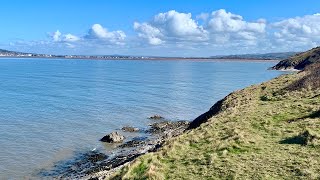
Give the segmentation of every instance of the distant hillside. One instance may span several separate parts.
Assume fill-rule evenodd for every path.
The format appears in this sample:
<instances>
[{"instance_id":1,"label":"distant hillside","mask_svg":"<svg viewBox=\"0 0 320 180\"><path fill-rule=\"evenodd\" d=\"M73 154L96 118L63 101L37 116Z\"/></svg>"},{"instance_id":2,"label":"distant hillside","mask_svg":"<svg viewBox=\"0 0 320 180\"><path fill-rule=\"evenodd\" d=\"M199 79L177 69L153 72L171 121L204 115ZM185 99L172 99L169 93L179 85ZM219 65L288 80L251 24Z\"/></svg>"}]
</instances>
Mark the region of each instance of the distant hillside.
<instances>
[{"instance_id":1,"label":"distant hillside","mask_svg":"<svg viewBox=\"0 0 320 180\"><path fill-rule=\"evenodd\" d=\"M316 47L308 51L300 53L297 54L281 61L276 65L273 67L271 68L276 70L295 69L301 70L303 69L308 65L314 63L320 63L320 47Z\"/></svg>"},{"instance_id":2,"label":"distant hillside","mask_svg":"<svg viewBox=\"0 0 320 180\"><path fill-rule=\"evenodd\" d=\"M13 51L3 50L5 49L0 49L0 56L31 56L34 54L30 53L25 53Z\"/></svg>"},{"instance_id":3,"label":"distant hillside","mask_svg":"<svg viewBox=\"0 0 320 180\"><path fill-rule=\"evenodd\" d=\"M274 53L256 54L251 54L233 55L217 56L213 56L210 58L221 59L254 59L271 60L280 60L288 58L293 55L297 54L297 52L282 52L278 53Z\"/></svg>"}]
</instances>

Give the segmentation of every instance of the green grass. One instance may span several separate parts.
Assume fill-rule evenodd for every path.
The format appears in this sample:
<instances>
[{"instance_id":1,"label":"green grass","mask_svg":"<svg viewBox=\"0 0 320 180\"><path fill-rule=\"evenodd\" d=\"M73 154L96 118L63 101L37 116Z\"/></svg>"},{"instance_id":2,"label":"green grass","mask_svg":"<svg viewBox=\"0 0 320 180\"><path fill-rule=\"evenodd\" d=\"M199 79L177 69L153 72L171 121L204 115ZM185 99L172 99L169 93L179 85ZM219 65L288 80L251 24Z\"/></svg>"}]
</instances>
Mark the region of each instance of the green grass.
<instances>
[{"instance_id":1,"label":"green grass","mask_svg":"<svg viewBox=\"0 0 320 180\"><path fill-rule=\"evenodd\" d=\"M136 176L140 177L138 178L141 179L147 179L145 176L145 175L147 168L146 164L142 163L139 164L139 165L134 168L133 169L133 173L137 175Z\"/></svg>"},{"instance_id":2,"label":"green grass","mask_svg":"<svg viewBox=\"0 0 320 180\"><path fill-rule=\"evenodd\" d=\"M284 75L270 81L235 92L226 97L221 107L222 111L200 126L166 142L160 151L142 156L118 173L117 177L124 179L239 179L320 179L320 119L319 115L320 109L320 88L304 88L297 90L286 90L286 88L308 74L304 73Z\"/></svg>"}]
</instances>

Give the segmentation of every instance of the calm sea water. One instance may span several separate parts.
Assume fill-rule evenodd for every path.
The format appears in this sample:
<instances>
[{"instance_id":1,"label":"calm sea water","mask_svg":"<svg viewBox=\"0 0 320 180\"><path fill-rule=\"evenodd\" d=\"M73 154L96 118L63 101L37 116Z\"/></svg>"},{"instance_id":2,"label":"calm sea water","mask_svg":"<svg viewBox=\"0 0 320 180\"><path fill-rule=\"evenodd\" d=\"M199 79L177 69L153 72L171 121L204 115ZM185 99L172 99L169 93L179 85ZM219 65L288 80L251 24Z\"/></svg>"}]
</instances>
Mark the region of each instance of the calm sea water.
<instances>
[{"instance_id":1,"label":"calm sea water","mask_svg":"<svg viewBox=\"0 0 320 180\"><path fill-rule=\"evenodd\" d=\"M104 147L98 140L107 133L128 125L136 126L142 128L152 122L146 118L154 114L159 114L171 120L192 120L207 110L217 101L234 90L267 80L279 75L281 72L265 70L276 62L194 61L126 61L66 60L23 59L0 59L0 179L19 179L36 173L38 169L52 165L52 163L72 156L75 151Z\"/></svg>"}]
</instances>

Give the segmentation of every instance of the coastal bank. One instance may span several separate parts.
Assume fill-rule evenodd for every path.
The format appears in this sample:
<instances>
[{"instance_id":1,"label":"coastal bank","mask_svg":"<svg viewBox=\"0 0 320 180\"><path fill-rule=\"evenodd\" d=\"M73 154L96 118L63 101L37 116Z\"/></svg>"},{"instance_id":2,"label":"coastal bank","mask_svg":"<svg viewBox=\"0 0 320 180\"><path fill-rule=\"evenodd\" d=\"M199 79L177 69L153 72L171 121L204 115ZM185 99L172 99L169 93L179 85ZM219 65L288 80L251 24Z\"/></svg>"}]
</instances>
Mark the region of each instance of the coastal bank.
<instances>
[{"instance_id":1,"label":"coastal bank","mask_svg":"<svg viewBox=\"0 0 320 180\"><path fill-rule=\"evenodd\" d=\"M160 139L151 140L135 140L119 145L120 149L130 147L135 151L144 147L150 147L136 154L128 153L123 156L114 156L115 164L103 164L108 157L95 153L88 156L94 161L93 166L87 168L87 172L76 179L320 179L320 68L320 64L315 61L303 67L302 71L280 76L267 82L251 86L241 90L233 92L215 104L206 112L190 123L184 122L175 126L179 131L171 128L161 131ZM164 125L157 123L150 129L157 130ZM286 68L279 66L279 69L291 69L295 66ZM310 58L303 56L306 60Z\"/></svg>"},{"instance_id":2,"label":"coastal bank","mask_svg":"<svg viewBox=\"0 0 320 180\"><path fill-rule=\"evenodd\" d=\"M234 92L215 104L208 112L202 115L190 125L190 129L180 136L168 140L158 152L150 153L140 157L120 170L110 179L233 179L320 179L320 65L316 64L299 73L283 75L270 81L258 85L254 85L239 91Z\"/></svg>"}]
</instances>

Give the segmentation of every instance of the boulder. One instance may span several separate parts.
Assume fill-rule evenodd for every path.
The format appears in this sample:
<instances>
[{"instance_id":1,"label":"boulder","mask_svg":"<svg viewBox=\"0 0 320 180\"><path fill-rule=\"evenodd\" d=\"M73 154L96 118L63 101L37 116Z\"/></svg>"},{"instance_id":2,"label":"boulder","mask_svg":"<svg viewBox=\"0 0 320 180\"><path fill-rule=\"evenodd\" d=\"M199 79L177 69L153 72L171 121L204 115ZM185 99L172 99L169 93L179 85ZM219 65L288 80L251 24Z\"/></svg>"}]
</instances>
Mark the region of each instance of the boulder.
<instances>
[{"instance_id":1,"label":"boulder","mask_svg":"<svg viewBox=\"0 0 320 180\"><path fill-rule=\"evenodd\" d=\"M126 126L122 128L122 131L127 132L137 132L140 130L138 128L127 126Z\"/></svg>"},{"instance_id":2,"label":"boulder","mask_svg":"<svg viewBox=\"0 0 320 180\"><path fill-rule=\"evenodd\" d=\"M150 117L149 118L149 119L158 120L164 119L165 118L157 114L155 115L154 115Z\"/></svg>"},{"instance_id":3,"label":"boulder","mask_svg":"<svg viewBox=\"0 0 320 180\"><path fill-rule=\"evenodd\" d=\"M122 142L125 138L125 137L117 132L113 132L103 137L100 141L110 143L118 143Z\"/></svg>"}]
</instances>

